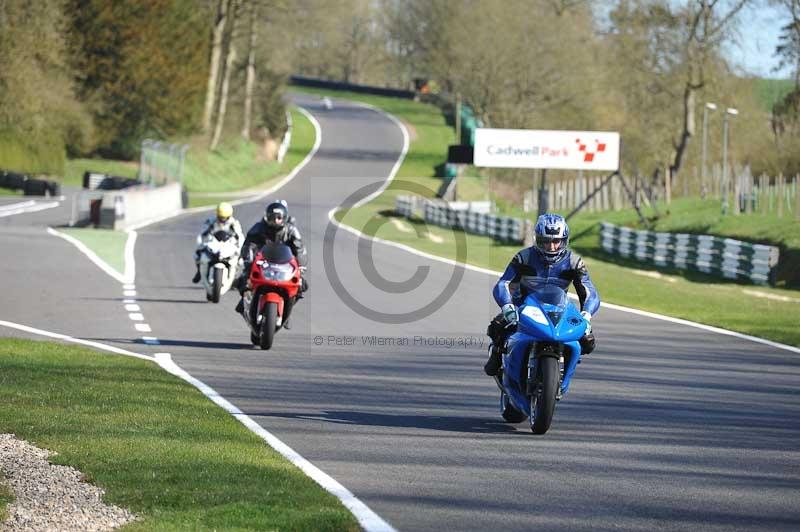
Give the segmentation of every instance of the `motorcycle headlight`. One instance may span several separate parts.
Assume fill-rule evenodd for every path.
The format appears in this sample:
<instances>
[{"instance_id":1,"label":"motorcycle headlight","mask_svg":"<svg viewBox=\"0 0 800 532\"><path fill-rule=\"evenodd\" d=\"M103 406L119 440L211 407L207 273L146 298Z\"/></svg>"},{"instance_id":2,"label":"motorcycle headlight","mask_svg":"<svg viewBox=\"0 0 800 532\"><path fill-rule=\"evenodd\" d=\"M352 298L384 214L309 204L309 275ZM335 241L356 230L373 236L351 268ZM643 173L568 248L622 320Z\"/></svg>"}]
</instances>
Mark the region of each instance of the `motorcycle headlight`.
<instances>
[{"instance_id":1,"label":"motorcycle headlight","mask_svg":"<svg viewBox=\"0 0 800 532\"><path fill-rule=\"evenodd\" d=\"M269 264L263 271L264 277L267 279L282 281L287 281L291 279L295 269L289 264Z\"/></svg>"}]
</instances>

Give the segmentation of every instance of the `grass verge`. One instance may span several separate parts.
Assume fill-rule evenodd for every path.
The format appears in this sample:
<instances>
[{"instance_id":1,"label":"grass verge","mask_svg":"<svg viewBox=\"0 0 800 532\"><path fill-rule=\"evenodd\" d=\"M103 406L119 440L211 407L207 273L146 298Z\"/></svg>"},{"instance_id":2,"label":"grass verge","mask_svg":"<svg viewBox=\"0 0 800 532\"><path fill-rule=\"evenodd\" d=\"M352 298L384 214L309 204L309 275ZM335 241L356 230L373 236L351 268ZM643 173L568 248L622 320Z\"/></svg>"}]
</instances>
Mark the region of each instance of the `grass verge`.
<instances>
[{"instance_id":1,"label":"grass verge","mask_svg":"<svg viewBox=\"0 0 800 532\"><path fill-rule=\"evenodd\" d=\"M657 271L652 267L632 261L619 260L603 253L599 246L599 221L604 218L615 223L630 225L637 220L634 210L616 213L580 214L570 221L574 248L584 256L603 301L707 324L800 347L800 335L795 318L800 308L800 295L795 291L739 285L698 273L677 270ZM356 100L375 105L399 117L417 131L417 140L411 143L408 155L395 180L385 192L364 206L336 215L338 220L368 234L405 244L428 253L451 259L456 259L455 237L451 230L437 227L427 227L423 222L402 220L393 216L396 195L402 193L403 181L410 181L436 191L441 180L433 176L425 162L442 161L446 155L446 146L454 138L437 128L447 128L441 112L437 107L404 100L325 90L303 90L303 92ZM714 217L720 206L707 201L702 207L689 200L674 202L669 215L658 222L656 230L706 232L750 240L768 240L792 248L800 238L797 223L777 219L761 225L754 217ZM485 237L466 235L466 263L502 272L519 247L503 245ZM469 187L489 187L480 177L472 177ZM784 300L751 295L746 291L753 291Z\"/></svg>"},{"instance_id":2,"label":"grass verge","mask_svg":"<svg viewBox=\"0 0 800 532\"><path fill-rule=\"evenodd\" d=\"M75 346L15 339L0 339L0 430L59 453L50 459L55 463L76 467L92 482L106 489L106 501L128 508L142 517L125 530L358 530L354 517L334 498L194 388L147 361L104 354Z\"/></svg>"},{"instance_id":3,"label":"grass verge","mask_svg":"<svg viewBox=\"0 0 800 532\"><path fill-rule=\"evenodd\" d=\"M21 190L12 189L4 188L0 187L0 196L19 196L23 195L23 191Z\"/></svg>"},{"instance_id":4,"label":"grass verge","mask_svg":"<svg viewBox=\"0 0 800 532\"><path fill-rule=\"evenodd\" d=\"M6 483L1 473L0 476L0 523L4 522L8 517L7 505L14 501L14 494L10 487Z\"/></svg>"},{"instance_id":5,"label":"grass verge","mask_svg":"<svg viewBox=\"0 0 800 532\"><path fill-rule=\"evenodd\" d=\"M125 268L124 251L128 236L127 232L103 229L84 228L59 228L60 231L79 240L119 273L123 275Z\"/></svg>"},{"instance_id":6,"label":"grass verge","mask_svg":"<svg viewBox=\"0 0 800 532\"><path fill-rule=\"evenodd\" d=\"M191 143L186 162L184 183L190 192L229 192L256 187L260 188L267 187L279 177L287 174L303 159L313 146L315 139L315 132L312 124L295 106L290 111L292 118L293 128L290 146L282 163L264 160L260 153L260 147L256 144L237 137L227 141L215 153L205 149L205 139L197 139Z\"/></svg>"}]
</instances>

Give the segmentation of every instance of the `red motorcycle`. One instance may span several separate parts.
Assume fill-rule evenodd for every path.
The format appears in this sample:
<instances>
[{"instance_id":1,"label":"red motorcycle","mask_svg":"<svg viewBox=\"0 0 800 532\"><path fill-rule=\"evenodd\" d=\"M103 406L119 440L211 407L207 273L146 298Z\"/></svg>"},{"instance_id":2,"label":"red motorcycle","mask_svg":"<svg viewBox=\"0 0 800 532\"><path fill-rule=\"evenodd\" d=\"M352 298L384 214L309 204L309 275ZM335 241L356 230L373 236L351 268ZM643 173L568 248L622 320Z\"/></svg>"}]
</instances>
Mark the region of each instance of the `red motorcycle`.
<instances>
[{"instance_id":1,"label":"red motorcycle","mask_svg":"<svg viewBox=\"0 0 800 532\"><path fill-rule=\"evenodd\" d=\"M251 342L265 350L270 349L276 332L287 322L302 285L302 272L294 255L289 247L282 243L273 243L269 242L257 253L251 265L246 288L243 294L243 316L251 330Z\"/></svg>"}]
</instances>

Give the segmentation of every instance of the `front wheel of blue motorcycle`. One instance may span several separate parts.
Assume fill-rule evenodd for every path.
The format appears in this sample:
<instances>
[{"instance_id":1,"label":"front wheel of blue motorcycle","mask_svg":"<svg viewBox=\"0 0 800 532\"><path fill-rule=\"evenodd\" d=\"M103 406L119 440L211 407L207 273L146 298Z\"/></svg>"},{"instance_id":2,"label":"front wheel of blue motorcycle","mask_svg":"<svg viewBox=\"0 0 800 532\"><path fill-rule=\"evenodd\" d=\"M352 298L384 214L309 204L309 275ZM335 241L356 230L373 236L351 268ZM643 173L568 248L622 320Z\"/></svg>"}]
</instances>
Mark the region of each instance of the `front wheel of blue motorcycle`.
<instances>
[{"instance_id":1,"label":"front wheel of blue motorcycle","mask_svg":"<svg viewBox=\"0 0 800 532\"><path fill-rule=\"evenodd\" d=\"M542 357L537 363L539 375L538 376L539 384L531 398L531 410L530 423L532 432L536 434L542 434L546 433L551 424L554 412L559 379L559 368L557 359L550 357Z\"/></svg>"}]
</instances>

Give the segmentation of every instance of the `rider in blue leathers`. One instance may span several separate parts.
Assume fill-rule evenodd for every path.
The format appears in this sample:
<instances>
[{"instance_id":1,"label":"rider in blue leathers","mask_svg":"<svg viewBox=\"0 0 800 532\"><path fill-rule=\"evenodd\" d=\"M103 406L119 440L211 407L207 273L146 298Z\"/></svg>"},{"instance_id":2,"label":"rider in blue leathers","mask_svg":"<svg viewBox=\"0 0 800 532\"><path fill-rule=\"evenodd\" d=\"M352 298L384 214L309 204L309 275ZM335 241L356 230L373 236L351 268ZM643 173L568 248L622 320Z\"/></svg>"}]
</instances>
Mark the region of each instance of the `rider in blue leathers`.
<instances>
[{"instance_id":1,"label":"rider in blue leathers","mask_svg":"<svg viewBox=\"0 0 800 532\"><path fill-rule=\"evenodd\" d=\"M483 368L490 377L496 375L502 364L501 357L507 338L513 331L519 319L517 308L524 300L527 294L521 293L520 282L527 277L530 283L535 278L543 278L554 279L566 292L572 282L579 299L581 314L589 322L600 306L600 300L582 258L568 249L569 227L562 216L554 214L542 214L537 220L534 230L535 242L533 246L522 250L515 255L493 289L493 297L502 310L492 321L486 331L492 340L489 359ZM580 342L583 354L588 354L594 349L595 341L590 324L586 333Z\"/></svg>"}]
</instances>

